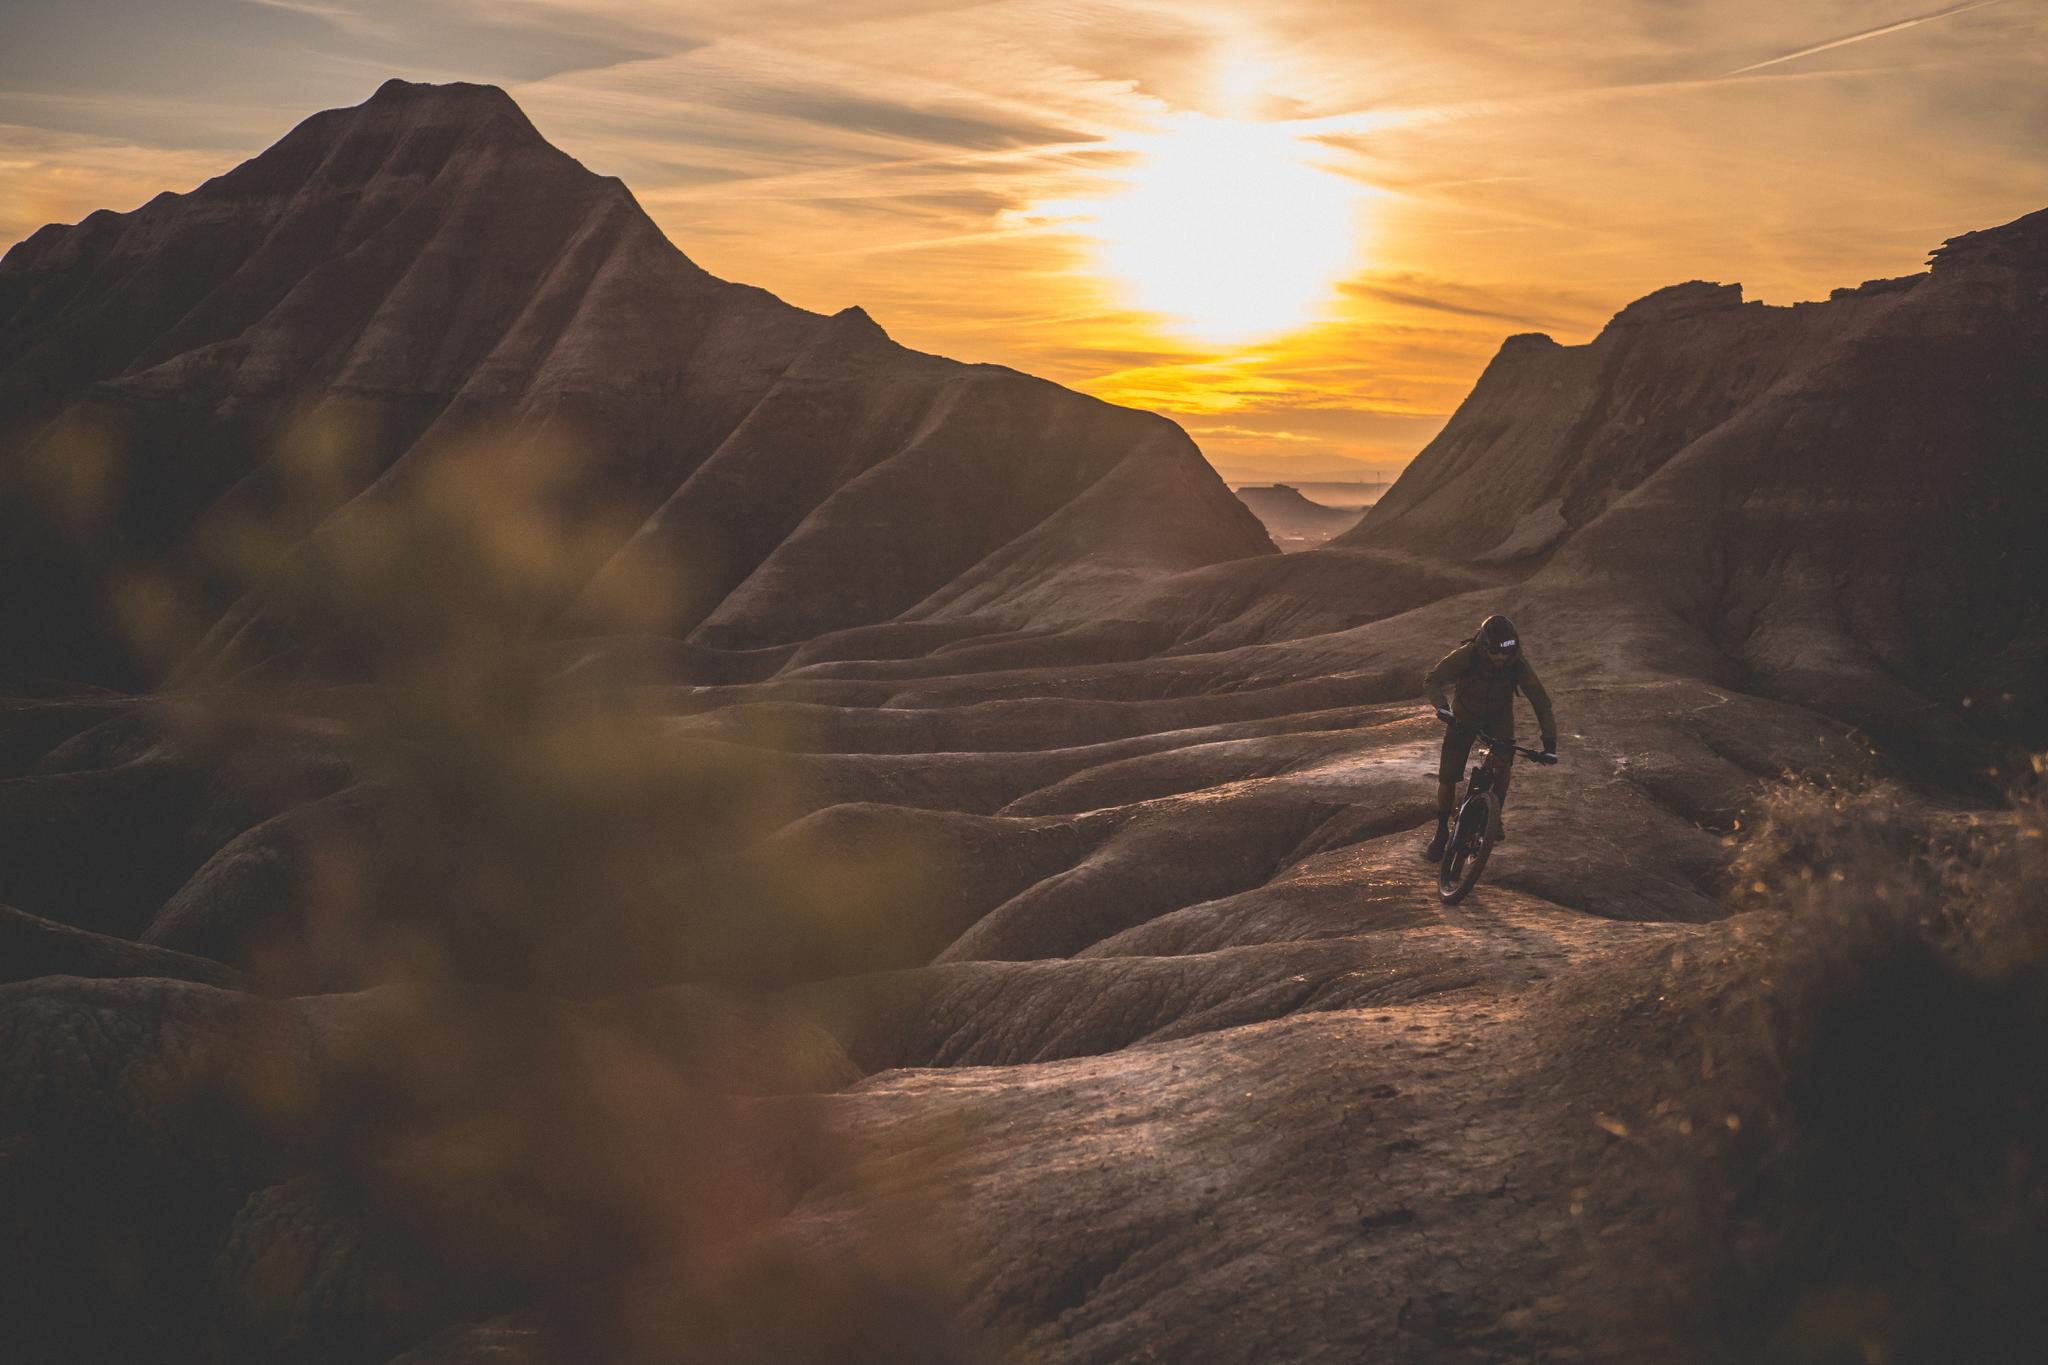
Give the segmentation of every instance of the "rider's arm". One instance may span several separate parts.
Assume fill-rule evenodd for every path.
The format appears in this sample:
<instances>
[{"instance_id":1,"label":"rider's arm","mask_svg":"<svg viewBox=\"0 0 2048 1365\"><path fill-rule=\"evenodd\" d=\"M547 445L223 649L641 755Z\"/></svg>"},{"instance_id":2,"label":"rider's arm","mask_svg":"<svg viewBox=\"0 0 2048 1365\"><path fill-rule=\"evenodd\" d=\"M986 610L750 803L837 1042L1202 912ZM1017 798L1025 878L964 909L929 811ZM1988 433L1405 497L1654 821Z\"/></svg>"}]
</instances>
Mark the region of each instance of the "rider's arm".
<instances>
[{"instance_id":1,"label":"rider's arm","mask_svg":"<svg viewBox=\"0 0 2048 1365\"><path fill-rule=\"evenodd\" d=\"M1463 677L1470 669L1473 657L1473 646L1468 642L1454 649L1428 671L1424 679L1426 694L1434 707L1440 711L1450 709L1444 686Z\"/></svg>"},{"instance_id":2,"label":"rider's arm","mask_svg":"<svg viewBox=\"0 0 2048 1365\"><path fill-rule=\"evenodd\" d=\"M1537 720L1544 750L1555 753L1557 746L1557 732L1552 704L1549 695L1524 653L1518 671L1520 689L1529 700Z\"/></svg>"}]
</instances>

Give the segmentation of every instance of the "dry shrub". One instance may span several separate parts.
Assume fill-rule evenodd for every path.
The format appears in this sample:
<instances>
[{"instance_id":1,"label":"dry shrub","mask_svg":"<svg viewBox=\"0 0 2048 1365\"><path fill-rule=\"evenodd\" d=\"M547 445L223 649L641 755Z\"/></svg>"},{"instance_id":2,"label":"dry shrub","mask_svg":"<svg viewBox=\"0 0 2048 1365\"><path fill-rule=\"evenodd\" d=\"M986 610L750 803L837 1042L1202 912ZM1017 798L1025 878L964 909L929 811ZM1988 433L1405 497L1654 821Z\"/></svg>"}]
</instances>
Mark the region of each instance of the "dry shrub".
<instances>
[{"instance_id":1,"label":"dry shrub","mask_svg":"<svg viewBox=\"0 0 2048 1365\"><path fill-rule=\"evenodd\" d=\"M2024 791L2007 810L1959 815L1930 809L1896 786L1791 785L1771 796L1735 861L1741 904L1789 912L1740 1007L1705 1025L1721 1055L1744 1058L1696 1095L1701 1113L1742 1114L1744 1124L1702 1165L1697 1143L1683 1153L1690 1213L1679 1331L1708 1359L1801 1362L1989 1362L2039 1359L2048 1333L2048 808Z\"/></svg>"},{"instance_id":2,"label":"dry shrub","mask_svg":"<svg viewBox=\"0 0 2048 1365\"><path fill-rule=\"evenodd\" d=\"M366 981L407 982L366 995L309 1066L268 1007L251 1007L246 1026L197 1048L181 1074L194 1122L254 1123L348 1255L369 1305L323 1316L302 1273L325 1253L260 1251L223 1292L223 1321L199 1329L231 1358L383 1360L437 1326L516 1312L538 1357L564 1361L942 1359L957 1354L922 1268L893 1245L889 1210L863 1209L831 1252L783 1238L776 1223L803 1189L861 1182L802 1104L756 1096L844 1083L847 1064L816 1031L782 1016L756 986L818 965L777 960L850 922L875 932L908 855L842 856L796 849L770 867L730 858L788 818L779 775L765 743L689 744L626 693L573 680L585 651L559 628L572 609L582 641L659 629L672 583L600 573L632 527L604 515L575 486L573 452L538 441L445 451L402 478L350 469L346 441L302 439L208 522L179 561L127 572L119 607L144 652L175 680L181 744L242 781L290 780L277 756L313 746L346 767L361 813L300 846L301 894L253 960L272 991ZM691 981L692 1010L619 998L591 941L659 945L658 979Z\"/></svg>"}]
</instances>

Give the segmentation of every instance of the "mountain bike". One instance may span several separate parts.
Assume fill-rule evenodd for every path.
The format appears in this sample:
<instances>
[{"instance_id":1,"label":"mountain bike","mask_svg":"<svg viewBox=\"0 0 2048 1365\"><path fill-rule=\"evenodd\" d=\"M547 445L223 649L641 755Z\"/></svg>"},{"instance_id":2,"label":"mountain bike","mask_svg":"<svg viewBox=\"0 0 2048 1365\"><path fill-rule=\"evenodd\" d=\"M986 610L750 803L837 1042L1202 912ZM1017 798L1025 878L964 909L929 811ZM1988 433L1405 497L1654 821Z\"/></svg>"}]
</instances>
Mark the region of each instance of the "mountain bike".
<instances>
[{"instance_id":1,"label":"mountain bike","mask_svg":"<svg viewBox=\"0 0 2048 1365\"><path fill-rule=\"evenodd\" d=\"M1495 761L1502 750L1509 749L1540 764L1556 764L1557 757L1478 731L1477 742L1486 746L1486 757L1472 767L1465 797L1458 807L1438 867L1438 887L1443 904L1454 905L1462 901L1476 883L1500 833L1501 801L1496 789L1499 772Z\"/></svg>"}]
</instances>

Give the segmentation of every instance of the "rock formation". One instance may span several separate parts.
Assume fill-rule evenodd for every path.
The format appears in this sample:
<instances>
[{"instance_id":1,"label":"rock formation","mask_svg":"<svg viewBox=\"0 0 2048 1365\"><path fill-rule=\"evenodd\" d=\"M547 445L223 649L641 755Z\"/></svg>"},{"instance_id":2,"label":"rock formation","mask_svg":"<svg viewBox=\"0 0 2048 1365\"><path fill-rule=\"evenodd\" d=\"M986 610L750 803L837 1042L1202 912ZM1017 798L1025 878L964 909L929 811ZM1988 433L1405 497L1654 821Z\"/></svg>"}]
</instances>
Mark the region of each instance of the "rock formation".
<instances>
[{"instance_id":1,"label":"rock formation","mask_svg":"<svg viewBox=\"0 0 2048 1365\"><path fill-rule=\"evenodd\" d=\"M107 572L173 554L209 514L275 500L294 446L344 444L351 456L334 503L405 480L450 449L486 439L508 447L545 440L570 453L570 504L605 511L622 529L611 574L649 558L684 566L687 586L665 623L670 632L733 648L780 644L908 613L931 619L992 612L1050 578L1082 572L1097 588L1272 549L1178 427L996 366L958 364L899 347L858 307L824 318L706 274L667 241L618 180L594 175L546 142L497 88L389 83L362 106L316 114L262 155L189 193L37 232L0 260L0 437L8 437L15 564L0 576L0 627L18 671L132 678L99 610ZM96 517L85 538L96 562L53 582L77 547L46 545L59 506L32 479L84 490Z\"/></svg>"},{"instance_id":2,"label":"rock formation","mask_svg":"<svg viewBox=\"0 0 2048 1365\"><path fill-rule=\"evenodd\" d=\"M1742 302L1740 288L1695 282L1660 291L1624 309L1591 344L1564 348L1537 334L1510 338L1442 433L1340 546L1407 550L1536 577L1583 580L1599 592L1640 592L1699 631L1764 687L1835 712L1881 734L1901 736L1925 723L1928 702L1972 710L2039 743L2048 736L2048 544L2034 531L2048 488L2039 435L2048 427L2048 310L2048 211L1947 243L1926 274L1839 290L1826 302L1777 307Z\"/></svg>"}]
</instances>

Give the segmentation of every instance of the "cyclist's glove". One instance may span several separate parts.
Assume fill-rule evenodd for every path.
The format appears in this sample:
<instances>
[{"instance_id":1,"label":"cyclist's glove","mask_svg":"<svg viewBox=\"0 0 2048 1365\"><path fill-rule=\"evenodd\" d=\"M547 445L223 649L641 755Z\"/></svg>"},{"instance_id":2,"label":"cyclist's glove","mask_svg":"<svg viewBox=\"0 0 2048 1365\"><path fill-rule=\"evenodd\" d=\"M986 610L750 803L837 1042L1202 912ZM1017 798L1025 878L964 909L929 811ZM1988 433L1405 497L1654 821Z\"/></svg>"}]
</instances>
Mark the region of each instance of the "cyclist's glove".
<instances>
[{"instance_id":1,"label":"cyclist's glove","mask_svg":"<svg viewBox=\"0 0 2048 1365\"><path fill-rule=\"evenodd\" d=\"M1435 712L1438 719L1447 725L1456 723L1452 712L1448 708L1436 707Z\"/></svg>"}]
</instances>

